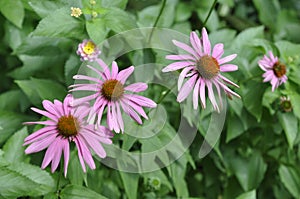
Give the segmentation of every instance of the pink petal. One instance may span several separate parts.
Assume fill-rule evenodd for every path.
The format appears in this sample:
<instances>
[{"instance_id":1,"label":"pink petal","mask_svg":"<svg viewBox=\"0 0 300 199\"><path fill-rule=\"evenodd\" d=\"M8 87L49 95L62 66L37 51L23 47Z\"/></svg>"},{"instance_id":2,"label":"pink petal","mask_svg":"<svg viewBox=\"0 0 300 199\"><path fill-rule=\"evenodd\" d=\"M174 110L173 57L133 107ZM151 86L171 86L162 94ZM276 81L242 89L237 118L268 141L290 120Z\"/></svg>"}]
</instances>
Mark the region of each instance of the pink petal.
<instances>
[{"instance_id":1,"label":"pink petal","mask_svg":"<svg viewBox=\"0 0 300 199\"><path fill-rule=\"evenodd\" d=\"M185 77L186 77L187 73L194 68L192 65L191 67L187 67L182 70L179 76L178 81L178 91L179 91L181 87Z\"/></svg>"},{"instance_id":2,"label":"pink petal","mask_svg":"<svg viewBox=\"0 0 300 199\"><path fill-rule=\"evenodd\" d=\"M149 86L145 83L143 83L137 82L139 83L134 83L129 85L124 88L126 90L134 92L140 92L145 91L148 87Z\"/></svg>"},{"instance_id":3,"label":"pink petal","mask_svg":"<svg viewBox=\"0 0 300 199\"><path fill-rule=\"evenodd\" d=\"M115 103L112 103L111 109L112 113L112 121L114 128L115 132L118 133L120 132L119 124L118 123L118 116L117 118Z\"/></svg>"},{"instance_id":4,"label":"pink petal","mask_svg":"<svg viewBox=\"0 0 300 199\"><path fill-rule=\"evenodd\" d=\"M107 107L107 120L106 120L108 128L111 130L115 129L114 128L112 117L111 108L111 104L108 104Z\"/></svg>"},{"instance_id":5,"label":"pink petal","mask_svg":"<svg viewBox=\"0 0 300 199\"><path fill-rule=\"evenodd\" d=\"M93 67L89 65L86 66L95 72L101 77L104 79L102 80L107 80L107 78L104 73ZM100 79L98 80L101 82L102 82ZM109 70L108 67L107 70Z\"/></svg>"},{"instance_id":6,"label":"pink petal","mask_svg":"<svg viewBox=\"0 0 300 199\"><path fill-rule=\"evenodd\" d=\"M200 90L199 88L200 93L200 97L202 106L205 110L206 107L206 100L205 91L205 87L206 83L204 79L201 79L200 86Z\"/></svg>"},{"instance_id":7,"label":"pink petal","mask_svg":"<svg viewBox=\"0 0 300 199\"><path fill-rule=\"evenodd\" d=\"M162 72L166 72L178 70L184 68L184 67L193 66L195 65L195 63L190 61L182 61L178 62L175 62L170 64L164 68L163 67Z\"/></svg>"},{"instance_id":8,"label":"pink petal","mask_svg":"<svg viewBox=\"0 0 300 199\"><path fill-rule=\"evenodd\" d=\"M228 56L227 56L219 60L218 61L219 65L221 65L225 63L229 62L234 59L237 55L238 54L233 54Z\"/></svg>"},{"instance_id":9,"label":"pink petal","mask_svg":"<svg viewBox=\"0 0 300 199\"><path fill-rule=\"evenodd\" d=\"M84 75L75 75L74 74L73 79L78 80L86 80L95 82L99 83L103 83L102 82L100 79Z\"/></svg>"},{"instance_id":10,"label":"pink petal","mask_svg":"<svg viewBox=\"0 0 300 199\"><path fill-rule=\"evenodd\" d=\"M77 106L89 101L96 98L99 94L97 93L95 94L94 94L80 98L76 99L75 98L71 104L71 106Z\"/></svg>"},{"instance_id":11,"label":"pink petal","mask_svg":"<svg viewBox=\"0 0 300 199\"><path fill-rule=\"evenodd\" d=\"M220 67L220 71L223 72L229 72L238 70L238 66L233 64L225 64L221 66Z\"/></svg>"},{"instance_id":12,"label":"pink petal","mask_svg":"<svg viewBox=\"0 0 300 199\"><path fill-rule=\"evenodd\" d=\"M52 160L51 169L52 174L56 169L57 168L61 158L62 151L62 147L63 147L60 139L62 138L59 137L58 136L54 142L58 143L56 145L56 152L55 152Z\"/></svg>"},{"instance_id":13,"label":"pink petal","mask_svg":"<svg viewBox=\"0 0 300 199\"><path fill-rule=\"evenodd\" d=\"M218 111L216 112L220 112L218 105L215 99L214 93L212 87L212 83L209 81L206 82L206 83L208 90L208 95L210 100L212 104L214 109Z\"/></svg>"},{"instance_id":14,"label":"pink petal","mask_svg":"<svg viewBox=\"0 0 300 199\"><path fill-rule=\"evenodd\" d=\"M199 92L199 88L201 79L199 78L196 83L193 91L193 106L195 110L198 108L198 104Z\"/></svg>"},{"instance_id":15,"label":"pink petal","mask_svg":"<svg viewBox=\"0 0 300 199\"><path fill-rule=\"evenodd\" d=\"M221 43L219 43L215 45L213 49L212 56L213 57L217 59L217 60L221 58L224 52L224 45Z\"/></svg>"},{"instance_id":16,"label":"pink petal","mask_svg":"<svg viewBox=\"0 0 300 199\"><path fill-rule=\"evenodd\" d=\"M199 57L203 55L201 43L199 38L197 34L194 31L190 33L190 42L192 45L192 46Z\"/></svg>"},{"instance_id":17,"label":"pink petal","mask_svg":"<svg viewBox=\"0 0 300 199\"><path fill-rule=\"evenodd\" d=\"M63 108L65 115L70 115L71 111L71 104L73 101L73 96L70 94L68 94L65 98L63 102Z\"/></svg>"},{"instance_id":18,"label":"pink petal","mask_svg":"<svg viewBox=\"0 0 300 199\"><path fill-rule=\"evenodd\" d=\"M58 146L57 138L54 139L54 140L49 146L45 154L42 164L41 168L44 169L46 168L48 164L52 161L54 156L57 152L58 149L57 144Z\"/></svg>"},{"instance_id":19,"label":"pink petal","mask_svg":"<svg viewBox=\"0 0 300 199\"><path fill-rule=\"evenodd\" d=\"M111 77L112 79L116 79L118 74L118 66L116 62L114 60L112 63L112 73Z\"/></svg>"},{"instance_id":20,"label":"pink petal","mask_svg":"<svg viewBox=\"0 0 300 199\"><path fill-rule=\"evenodd\" d=\"M205 28L203 28L202 31L202 36L203 46L204 54L210 55L211 53L211 46L208 36L207 32Z\"/></svg>"},{"instance_id":21,"label":"pink petal","mask_svg":"<svg viewBox=\"0 0 300 199\"><path fill-rule=\"evenodd\" d=\"M120 104L118 103L116 103L117 115L117 119L122 133L123 131L124 133L124 123L122 117L121 111L120 108Z\"/></svg>"},{"instance_id":22,"label":"pink petal","mask_svg":"<svg viewBox=\"0 0 300 199\"><path fill-rule=\"evenodd\" d=\"M179 92L178 97L177 95L177 100L178 102L182 102L185 98L186 99L189 94L193 88L195 84L197 77L197 75L195 75L189 79L183 86Z\"/></svg>"},{"instance_id":23,"label":"pink petal","mask_svg":"<svg viewBox=\"0 0 300 199\"><path fill-rule=\"evenodd\" d=\"M130 95L126 94L124 96L125 98L134 102L141 106L152 108L156 107L157 106L155 102L150 99L147 98L139 95L131 94Z\"/></svg>"},{"instance_id":24,"label":"pink petal","mask_svg":"<svg viewBox=\"0 0 300 199\"><path fill-rule=\"evenodd\" d=\"M62 139L61 142L63 143L60 143L64 146L62 146L64 153L64 175L66 178L68 166L69 160L69 152L70 154L69 149L70 151L69 146L69 141L66 139Z\"/></svg>"},{"instance_id":25,"label":"pink petal","mask_svg":"<svg viewBox=\"0 0 300 199\"><path fill-rule=\"evenodd\" d=\"M196 60L193 56L189 55L168 55L167 54L166 59L173 60L187 60L196 61Z\"/></svg>"},{"instance_id":26,"label":"pink petal","mask_svg":"<svg viewBox=\"0 0 300 199\"><path fill-rule=\"evenodd\" d=\"M86 133L81 134L83 138L84 138L86 143L88 143L89 147L101 158L105 158L106 157L106 153L104 149L101 144L96 141L94 140L96 140L93 135L92 135L88 132L84 132Z\"/></svg>"},{"instance_id":27,"label":"pink petal","mask_svg":"<svg viewBox=\"0 0 300 199\"><path fill-rule=\"evenodd\" d=\"M53 142L57 135L58 134L54 134L50 135L46 137L45 137L41 140L39 140L31 144L25 151L26 154L34 153L40 151L41 151L46 148Z\"/></svg>"},{"instance_id":28,"label":"pink petal","mask_svg":"<svg viewBox=\"0 0 300 199\"><path fill-rule=\"evenodd\" d=\"M131 102L133 101L127 100L126 99L126 103L135 110L135 111L146 119L148 119L148 118L145 112L141 106L137 105L138 104Z\"/></svg>"},{"instance_id":29,"label":"pink petal","mask_svg":"<svg viewBox=\"0 0 300 199\"><path fill-rule=\"evenodd\" d=\"M56 125L57 123L51 120L46 120L48 121L41 121L29 122L25 122L22 124L27 125L31 125L35 124L48 125L53 126L51 125Z\"/></svg>"},{"instance_id":30,"label":"pink petal","mask_svg":"<svg viewBox=\"0 0 300 199\"><path fill-rule=\"evenodd\" d=\"M78 140L78 136L74 138L74 141L77 147L78 151L78 155L83 171L86 172L86 169L85 164L83 158L83 153L80 141Z\"/></svg>"},{"instance_id":31,"label":"pink petal","mask_svg":"<svg viewBox=\"0 0 300 199\"><path fill-rule=\"evenodd\" d=\"M239 88L239 86L225 77L219 74L218 77L219 77L224 81L227 83L232 85L238 88Z\"/></svg>"},{"instance_id":32,"label":"pink petal","mask_svg":"<svg viewBox=\"0 0 300 199\"><path fill-rule=\"evenodd\" d=\"M43 100L42 104L43 104L44 109L50 113L57 116L57 117L61 117L59 110L58 112L57 110L53 103L47 100Z\"/></svg>"},{"instance_id":33,"label":"pink petal","mask_svg":"<svg viewBox=\"0 0 300 199\"><path fill-rule=\"evenodd\" d=\"M118 80L123 84L125 83L128 77L132 74L134 70L134 66L131 66L119 72L117 76L117 80Z\"/></svg>"},{"instance_id":34,"label":"pink petal","mask_svg":"<svg viewBox=\"0 0 300 199\"><path fill-rule=\"evenodd\" d=\"M46 111L44 111L33 107L30 109L38 113L51 119L57 122L58 121L58 117Z\"/></svg>"},{"instance_id":35,"label":"pink petal","mask_svg":"<svg viewBox=\"0 0 300 199\"><path fill-rule=\"evenodd\" d=\"M231 90L225 85L221 82L220 82L217 80L216 80L219 86L221 86L225 91L226 92L229 94L231 94L239 98L241 98L239 95Z\"/></svg>"},{"instance_id":36,"label":"pink petal","mask_svg":"<svg viewBox=\"0 0 300 199\"><path fill-rule=\"evenodd\" d=\"M84 104L84 105L76 107L75 112L74 110L74 114L71 115L75 116L77 119L81 120L85 117L87 116L90 111L90 107L86 104Z\"/></svg>"},{"instance_id":37,"label":"pink petal","mask_svg":"<svg viewBox=\"0 0 300 199\"><path fill-rule=\"evenodd\" d=\"M196 58L198 58L198 55L197 54L191 47L184 43L174 40L171 41L178 47L186 51L187 52L188 52L194 56Z\"/></svg>"},{"instance_id":38,"label":"pink petal","mask_svg":"<svg viewBox=\"0 0 300 199\"><path fill-rule=\"evenodd\" d=\"M105 78L105 80L110 79L110 72L109 68L104 62L102 59L98 59L96 60L98 64L102 67L104 76Z\"/></svg>"},{"instance_id":39,"label":"pink petal","mask_svg":"<svg viewBox=\"0 0 300 199\"><path fill-rule=\"evenodd\" d=\"M95 169L96 167L90 151L87 146L86 141L85 143L84 139L80 133L77 137L78 143L78 145L79 143L82 151L82 154L83 158L87 164L88 164L91 169Z\"/></svg>"},{"instance_id":40,"label":"pink petal","mask_svg":"<svg viewBox=\"0 0 300 199\"><path fill-rule=\"evenodd\" d=\"M87 84L83 86L79 86L75 88L69 90L69 92L80 91L91 91L98 92L100 89L99 85L89 84Z\"/></svg>"},{"instance_id":41,"label":"pink petal","mask_svg":"<svg viewBox=\"0 0 300 199\"><path fill-rule=\"evenodd\" d=\"M44 137L45 136L52 135L50 134L57 133L56 126L47 126L45 127L44 127L40 129L32 134L26 137L24 141L25 141L24 145L30 144L31 143Z\"/></svg>"},{"instance_id":42,"label":"pink petal","mask_svg":"<svg viewBox=\"0 0 300 199\"><path fill-rule=\"evenodd\" d=\"M121 101L121 105L125 113L128 115L137 122L137 123L142 124L142 121L138 114L134 111L122 100Z\"/></svg>"}]
</instances>

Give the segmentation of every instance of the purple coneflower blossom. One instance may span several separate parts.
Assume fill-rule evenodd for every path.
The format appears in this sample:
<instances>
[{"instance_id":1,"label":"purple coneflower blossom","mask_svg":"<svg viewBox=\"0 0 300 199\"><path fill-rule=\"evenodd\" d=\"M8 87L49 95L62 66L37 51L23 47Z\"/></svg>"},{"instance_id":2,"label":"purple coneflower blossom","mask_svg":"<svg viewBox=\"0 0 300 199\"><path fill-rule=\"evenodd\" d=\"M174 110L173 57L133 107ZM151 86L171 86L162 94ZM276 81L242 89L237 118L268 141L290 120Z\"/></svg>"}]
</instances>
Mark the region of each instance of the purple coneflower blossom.
<instances>
[{"instance_id":1,"label":"purple coneflower blossom","mask_svg":"<svg viewBox=\"0 0 300 199\"><path fill-rule=\"evenodd\" d=\"M58 166L62 153L64 154L64 174L66 177L69 158L69 142L74 141L77 148L79 158L83 171L86 172L84 160L91 169L95 169L95 165L91 153L91 149L101 158L106 157L106 152L100 143L111 144L112 142L110 138L114 135L106 127L102 126L95 130L94 129L94 125L85 124L83 118L87 116L89 111L89 108L87 104L74 108L69 105L73 99L72 95L67 95L63 102L63 103L55 99L53 103L47 100L43 100L43 106L46 111L35 108L30 108L34 111L48 118L49 119L46 121L27 122L23 124L40 124L45 126L24 139L24 145L30 145L25 151L26 154L38 152L47 148L42 164L43 170L52 160L51 171L54 172Z\"/></svg>"},{"instance_id":2,"label":"purple coneflower blossom","mask_svg":"<svg viewBox=\"0 0 300 199\"><path fill-rule=\"evenodd\" d=\"M264 79L263 82L270 82L272 86L272 90L274 93L274 90L287 81L286 71L286 67L283 63L279 62L278 57L275 57L271 51L269 51L269 54L270 58L265 55L264 55L263 59L259 60L258 63L258 64L263 71L264 69L265 73L263 75Z\"/></svg>"},{"instance_id":3,"label":"purple coneflower blossom","mask_svg":"<svg viewBox=\"0 0 300 199\"><path fill-rule=\"evenodd\" d=\"M103 79L100 79L82 75L75 75L73 78L77 80L85 80L92 81L92 84L77 84L71 85L72 89L69 91L93 91L95 92L91 95L73 100L73 106L76 106L88 101L96 99L89 115L88 122L93 122L97 116L97 125L100 125L104 111L107 107L107 116L106 121L110 130L113 130L118 133L120 132L124 132L124 123L122 118L121 109L128 115L138 123L142 125L142 121L139 115L146 119L149 119L142 107L147 107L152 108L156 107L156 103L148 98L133 93L145 91L148 87L146 83L142 83L140 82L131 84L126 86L124 85L127 79L134 71L134 67L131 66L119 72L116 61L112 62L112 67L111 74L107 65L101 59L97 59L98 64L102 67L103 71L101 71L88 65L86 66L98 74Z\"/></svg>"},{"instance_id":4,"label":"purple coneflower blossom","mask_svg":"<svg viewBox=\"0 0 300 199\"><path fill-rule=\"evenodd\" d=\"M88 61L92 62L96 60L98 56L101 52L93 41L85 39L83 42L78 45L78 48L76 52L81 58L81 61Z\"/></svg>"},{"instance_id":5,"label":"purple coneflower blossom","mask_svg":"<svg viewBox=\"0 0 300 199\"><path fill-rule=\"evenodd\" d=\"M193 105L194 109L198 109L198 102L199 96L203 108L206 108L206 86L207 88L208 96L215 110L220 111L214 95L213 84L216 89L219 97L220 103L222 103L221 96L221 89L231 98L232 95L239 97L240 96L228 88L225 83L238 87L237 85L219 73L222 72L227 72L236 71L239 67L236 65L226 63L236 58L236 53L222 58L224 51L222 43L216 44L211 52L211 46L206 29L202 28L202 39L199 38L195 32L191 32L190 39L191 46L173 39L174 44L188 53L189 54L175 55L167 55L165 59L174 60L178 60L162 69L162 71L165 72L174 71L182 69L178 81L178 87L179 93L176 101L181 102L186 99L193 89ZM182 87L182 85L185 78L190 78L186 81Z\"/></svg>"}]
</instances>

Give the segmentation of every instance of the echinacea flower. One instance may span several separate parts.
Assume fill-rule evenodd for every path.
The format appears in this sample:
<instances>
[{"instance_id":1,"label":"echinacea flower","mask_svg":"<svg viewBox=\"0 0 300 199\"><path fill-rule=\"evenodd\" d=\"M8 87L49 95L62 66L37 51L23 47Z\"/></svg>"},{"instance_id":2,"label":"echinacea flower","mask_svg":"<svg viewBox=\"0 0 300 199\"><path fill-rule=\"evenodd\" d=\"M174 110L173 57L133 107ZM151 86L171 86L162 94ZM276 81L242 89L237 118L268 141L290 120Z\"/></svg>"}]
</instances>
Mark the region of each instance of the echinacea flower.
<instances>
[{"instance_id":1,"label":"echinacea flower","mask_svg":"<svg viewBox=\"0 0 300 199\"><path fill-rule=\"evenodd\" d=\"M279 61L278 57L274 56L272 52L270 50L269 52L269 56L271 57L267 57L267 55L264 55L263 59L259 60L258 63L258 64L263 71L265 71L265 73L263 75L264 79L263 82L270 82L272 86L272 90L274 93L274 90L287 81L286 70L286 66L282 63Z\"/></svg>"},{"instance_id":2,"label":"echinacea flower","mask_svg":"<svg viewBox=\"0 0 300 199\"><path fill-rule=\"evenodd\" d=\"M35 153L43 150L47 148L41 167L44 169L51 161L51 171L54 172L58 166L63 152L64 156L64 174L66 177L69 159L69 142L74 141L78 151L78 155L83 171L86 172L85 161L91 169L95 169L95 165L91 153L91 149L101 158L106 157L106 152L100 143L111 144L112 142L110 138L114 135L106 127L102 126L98 127L96 131L93 125L86 124L83 119L88 115L89 107L87 104L83 104L75 108L70 106L70 104L73 100L73 95L67 95L63 102L63 103L55 99L53 103L47 100L43 100L43 106L45 110L41 110L36 108L30 108L34 111L48 118L48 120L46 121L26 122L25 124L40 124L45 126L24 139L24 145L30 145L25 151L26 154Z\"/></svg>"},{"instance_id":3,"label":"echinacea flower","mask_svg":"<svg viewBox=\"0 0 300 199\"><path fill-rule=\"evenodd\" d=\"M289 97L287 96L281 96L280 99L280 107L282 111L287 112L291 112L293 108Z\"/></svg>"},{"instance_id":4,"label":"echinacea flower","mask_svg":"<svg viewBox=\"0 0 300 199\"><path fill-rule=\"evenodd\" d=\"M202 28L202 39L199 38L195 32L191 32L190 39L191 46L173 39L174 44L188 53L189 54L173 55L167 55L166 59L177 61L165 67L162 71L165 72L174 71L182 69L178 81L178 87L179 93L176 101L181 102L186 99L193 89L193 105L194 109L198 109L198 100L200 95L201 104L203 108L206 108L206 86L207 88L208 96L215 110L220 111L219 107L215 98L213 86L216 88L219 98L220 103L222 103L221 96L221 89L231 98L232 95L239 97L240 96L228 88L225 83L238 87L239 86L222 75L220 72L227 72L236 71L239 67L236 65L226 63L236 58L236 53L222 58L224 51L222 42L215 45L211 52L211 46L206 29ZM186 81L182 87L182 85L185 78L190 78Z\"/></svg>"},{"instance_id":5,"label":"echinacea flower","mask_svg":"<svg viewBox=\"0 0 300 199\"><path fill-rule=\"evenodd\" d=\"M80 8L72 7L71 8L71 16L73 16L77 18L81 16L82 14L82 12Z\"/></svg>"},{"instance_id":6,"label":"echinacea flower","mask_svg":"<svg viewBox=\"0 0 300 199\"><path fill-rule=\"evenodd\" d=\"M156 103L145 97L133 93L145 91L148 87L146 83L140 83L142 82L135 83L125 86L126 79L134 72L134 67L131 66L119 72L116 61L112 62L112 67L111 74L107 65L101 59L97 59L98 64L102 67L103 71L101 71L88 65L86 66L98 74L103 79L100 79L83 75L75 75L73 78L77 80L85 80L92 81L94 84L77 84L71 85L72 89L69 91L93 91L93 94L85 97L74 99L73 106L81 105L79 104L96 99L89 115L88 121L91 122L97 117L96 125L100 125L101 119L106 108L107 114L106 122L110 130L113 130L118 133L120 132L124 132L124 123L122 118L121 109L128 115L138 123L142 125L142 121L139 115L146 119L149 119L142 107L147 107L151 108L156 107Z\"/></svg>"},{"instance_id":7,"label":"echinacea flower","mask_svg":"<svg viewBox=\"0 0 300 199\"><path fill-rule=\"evenodd\" d=\"M92 62L96 60L98 56L101 52L93 41L85 39L83 42L78 45L78 48L76 52L81 58L81 61L88 61Z\"/></svg>"}]
</instances>

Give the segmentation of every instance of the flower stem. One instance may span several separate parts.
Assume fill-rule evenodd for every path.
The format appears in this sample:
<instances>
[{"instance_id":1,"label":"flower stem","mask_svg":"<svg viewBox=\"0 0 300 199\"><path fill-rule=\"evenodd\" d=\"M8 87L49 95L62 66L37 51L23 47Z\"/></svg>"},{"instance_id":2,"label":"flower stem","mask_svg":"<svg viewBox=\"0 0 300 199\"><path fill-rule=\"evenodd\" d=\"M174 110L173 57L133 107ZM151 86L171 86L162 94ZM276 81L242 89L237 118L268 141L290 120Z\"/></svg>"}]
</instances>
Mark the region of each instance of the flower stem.
<instances>
[{"instance_id":1,"label":"flower stem","mask_svg":"<svg viewBox=\"0 0 300 199\"><path fill-rule=\"evenodd\" d=\"M160 9L159 13L154 23L152 30L151 30L149 38L148 43L150 43L153 33L155 27L156 27L161 16L166 4L166 0L163 0L162 5Z\"/></svg>"},{"instance_id":2,"label":"flower stem","mask_svg":"<svg viewBox=\"0 0 300 199\"><path fill-rule=\"evenodd\" d=\"M172 90L176 85L175 83L172 87L167 90L163 92L162 93L160 97L157 102L157 104L160 104L164 99Z\"/></svg>"},{"instance_id":3,"label":"flower stem","mask_svg":"<svg viewBox=\"0 0 300 199\"><path fill-rule=\"evenodd\" d=\"M210 17L213 10L216 5L217 1L218 0L214 0L213 4L212 5L206 18L204 22L203 21L203 26L204 28L209 18Z\"/></svg>"},{"instance_id":4,"label":"flower stem","mask_svg":"<svg viewBox=\"0 0 300 199\"><path fill-rule=\"evenodd\" d=\"M59 188L60 180L62 175L63 169L63 163L61 160L60 165L60 170L58 176L56 187L56 192L58 196L59 197L60 192L59 194L60 189L59 191L60 186Z\"/></svg>"}]
</instances>

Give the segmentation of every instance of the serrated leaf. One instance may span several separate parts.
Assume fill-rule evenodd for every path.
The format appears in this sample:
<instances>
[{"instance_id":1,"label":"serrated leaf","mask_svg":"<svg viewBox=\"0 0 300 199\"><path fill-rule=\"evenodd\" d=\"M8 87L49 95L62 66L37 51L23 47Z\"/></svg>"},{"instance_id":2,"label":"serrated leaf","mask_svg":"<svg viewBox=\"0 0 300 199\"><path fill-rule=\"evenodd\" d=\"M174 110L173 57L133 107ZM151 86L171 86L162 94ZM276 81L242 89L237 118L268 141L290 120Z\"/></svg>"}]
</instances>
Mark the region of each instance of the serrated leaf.
<instances>
[{"instance_id":1,"label":"serrated leaf","mask_svg":"<svg viewBox=\"0 0 300 199\"><path fill-rule=\"evenodd\" d=\"M70 15L70 8L68 7L64 7L62 8L57 10L53 12L49 15L40 21L40 22L32 34L35 36L57 37L59 37L76 38L81 39L86 37L84 31L84 24L79 20L75 18Z\"/></svg>"},{"instance_id":2,"label":"serrated leaf","mask_svg":"<svg viewBox=\"0 0 300 199\"><path fill-rule=\"evenodd\" d=\"M23 5L21 1L19 0L1 0L0 3L0 10L3 15L11 22L15 25L20 28L22 28L22 25L24 17L25 14Z\"/></svg>"},{"instance_id":3,"label":"serrated leaf","mask_svg":"<svg viewBox=\"0 0 300 199\"><path fill-rule=\"evenodd\" d=\"M279 173L280 179L281 181L290 193L296 198L298 198L300 195L300 176L296 169L283 165L282 164L279 168Z\"/></svg>"},{"instance_id":4,"label":"serrated leaf","mask_svg":"<svg viewBox=\"0 0 300 199\"><path fill-rule=\"evenodd\" d=\"M297 136L298 132L298 121L296 117L291 113L278 113L277 115L280 123L282 127L284 130L289 146L292 150L294 143L294 142Z\"/></svg>"},{"instance_id":5,"label":"serrated leaf","mask_svg":"<svg viewBox=\"0 0 300 199\"><path fill-rule=\"evenodd\" d=\"M81 186L77 185L68 185L62 190L60 195L61 199L68 199L72 198L73 199L77 199L88 198L107 199L107 198L92 190L86 187Z\"/></svg>"},{"instance_id":6,"label":"serrated leaf","mask_svg":"<svg viewBox=\"0 0 300 199\"><path fill-rule=\"evenodd\" d=\"M23 145L25 137L28 135L27 128L25 127L24 126L21 130L17 131L14 135L10 137L3 147L4 154L4 158L9 162L20 162L24 161L26 157L24 152L25 148Z\"/></svg>"},{"instance_id":7,"label":"serrated leaf","mask_svg":"<svg viewBox=\"0 0 300 199\"><path fill-rule=\"evenodd\" d=\"M48 193L54 191L55 183L53 179L47 172L40 169L39 167L24 163L17 162L10 164L6 164L2 162L0 165L0 194L5 197L9 197L32 196L40 196Z\"/></svg>"}]
</instances>

